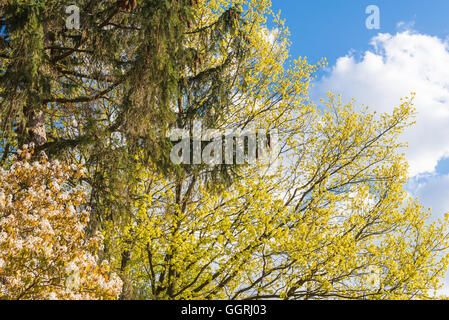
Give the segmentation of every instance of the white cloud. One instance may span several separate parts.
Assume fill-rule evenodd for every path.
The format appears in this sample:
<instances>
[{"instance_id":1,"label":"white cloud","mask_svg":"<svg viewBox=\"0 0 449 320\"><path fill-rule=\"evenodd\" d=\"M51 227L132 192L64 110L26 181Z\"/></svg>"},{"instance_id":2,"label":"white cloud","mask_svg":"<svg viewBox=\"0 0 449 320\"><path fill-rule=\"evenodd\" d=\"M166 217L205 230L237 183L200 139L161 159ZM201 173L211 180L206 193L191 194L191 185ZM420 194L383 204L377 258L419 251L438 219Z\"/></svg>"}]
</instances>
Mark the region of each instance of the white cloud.
<instances>
[{"instance_id":1,"label":"white cloud","mask_svg":"<svg viewBox=\"0 0 449 320\"><path fill-rule=\"evenodd\" d=\"M415 23L414 19L413 21L407 22L401 21L397 23L396 28L403 31L410 30L414 27Z\"/></svg>"},{"instance_id":2,"label":"white cloud","mask_svg":"<svg viewBox=\"0 0 449 320\"><path fill-rule=\"evenodd\" d=\"M449 47L448 43L436 37L405 31L394 35L388 34L379 34L371 41L372 49L365 52L359 62L350 52L347 56L339 58L327 77L323 78L314 89L313 95L323 96L325 92L341 93L346 102L353 98L360 104L368 105L373 109L382 112L391 112L400 102L400 98L409 96L411 92L416 92L415 107L418 113L415 125L407 130L403 136L404 141L410 142L407 152L407 159L410 164L410 175L414 176L425 173L434 172L439 160L449 155Z\"/></svg>"}]
</instances>

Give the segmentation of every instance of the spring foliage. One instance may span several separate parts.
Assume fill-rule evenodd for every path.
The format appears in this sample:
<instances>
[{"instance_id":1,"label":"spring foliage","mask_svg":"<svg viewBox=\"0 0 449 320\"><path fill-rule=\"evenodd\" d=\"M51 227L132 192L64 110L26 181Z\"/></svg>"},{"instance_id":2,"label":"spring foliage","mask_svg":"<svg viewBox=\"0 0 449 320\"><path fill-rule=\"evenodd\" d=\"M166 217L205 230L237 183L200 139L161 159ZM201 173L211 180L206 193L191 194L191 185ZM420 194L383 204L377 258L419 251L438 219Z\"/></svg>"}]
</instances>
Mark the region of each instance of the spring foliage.
<instances>
[{"instance_id":1,"label":"spring foliage","mask_svg":"<svg viewBox=\"0 0 449 320\"><path fill-rule=\"evenodd\" d=\"M317 106L307 97L315 71L326 62L311 65L304 56L292 61L288 55L289 33L279 15L271 12L269 0L220 0L140 2L130 16L118 11L111 15L112 1L100 1L97 7L87 5L82 30L76 36L62 31L47 1L34 2L34 7L10 1L0 7L14 26L13 13L22 12L29 20L10 29L10 44L2 49L4 74L0 79L3 166L0 199L1 229L0 248L7 258L0 257L0 281L5 297L44 298L107 298L140 299L395 299L428 298L439 288L448 264L447 221L428 222L430 214L404 191L408 169L397 137L413 122L413 95L403 99L391 114L377 114L331 94ZM192 129L193 120L200 120L205 129L277 129L281 134L274 162L262 158L254 165L168 165L169 147L165 134L173 127ZM32 108L44 115L46 142L38 148L63 161L35 163L11 158L32 119ZM109 273L107 263L98 265L96 250L120 276L123 285ZM64 163L85 163L86 173L82 177ZM96 245L95 232L102 234L104 246ZM88 203L93 210L82 210Z\"/></svg>"},{"instance_id":2,"label":"spring foliage","mask_svg":"<svg viewBox=\"0 0 449 320\"><path fill-rule=\"evenodd\" d=\"M210 185L209 172L218 169L207 167L186 172L175 179L158 174L153 167L134 167L136 201L130 214L105 224L108 252L116 263L127 261L125 273L135 290L129 296L151 299L261 299L274 298L297 299L405 299L430 297L438 287L447 267L447 227L440 222L428 223L429 213L402 188L407 180L407 166L396 138L413 122L413 96L406 97L392 114L377 115L364 108L342 103L338 96L329 95L319 108L307 99L307 90L315 67L301 57L288 68L288 32L276 15L277 29L269 31L262 25L270 13L268 1L248 1L247 16L252 17L242 26L251 44L249 59L242 62L241 68L252 68L239 86L234 103L229 106L227 117L219 119L216 124L220 128L245 127L250 122L255 128L277 128L281 131L280 149L276 163L261 161L256 165L242 168L231 187ZM229 5L229 1L211 1L203 4L198 11L199 26L212 24L222 7ZM208 61L212 66L220 60L219 56Z\"/></svg>"},{"instance_id":3,"label":"spring foliage","mask_svg":"<svg viewBox=\"0 0 449 320\"><path fill-rule=\"evenodd\" d=\"M90 213L81 209L85 202L86 192L82 187L70 187L69 180L81 178L82 169L57 162L48 162L44 157L40 161L30 162L31 153L27 148L20 151L20 156L9 169L0 171L0 295L2 299L116 299L121 289L121 281L115 274L110 272L109 264L105 261L99 263L96 253L101 245L101 238L85 239L84 230Z\"/></svg>"},{"instance_id":4,"label":"spring foliage","mask_svg":"<svg viewBox=\"0 0 449 320\"><path fill-rule=\"evenodd\" d=\"M357 299L365 298L390 299L424 298L432 295L447 267L447 257L444 251L447 247L447 225L437 222L428 225L429 214L402 189L407 177L407 164L394 151L396 147L395 138L412 109L406 102L391 116L384 115L378 122L369 114L361 114L348 106L341 106L336 101L331 113L317 113L309 125L311 130L301 138L297 133L287 138L302 139L301 149L294 152L285 149L276 165L263 163L246 169L232 187L214 193L204 185L205 175L187 176L178 181L171 181L149 170L141 170L141 196L135 205L136 209L126 220L109 225L107 248L119 259L123 247L130 252L129 274L141 297L171 299L189 298L200 299L261 299L265 298L318 299L334 298ZM292 131L297 132L302 121L294 119ZM378 270L375 282L371 270Z\"/></svg>"}]
</instances>

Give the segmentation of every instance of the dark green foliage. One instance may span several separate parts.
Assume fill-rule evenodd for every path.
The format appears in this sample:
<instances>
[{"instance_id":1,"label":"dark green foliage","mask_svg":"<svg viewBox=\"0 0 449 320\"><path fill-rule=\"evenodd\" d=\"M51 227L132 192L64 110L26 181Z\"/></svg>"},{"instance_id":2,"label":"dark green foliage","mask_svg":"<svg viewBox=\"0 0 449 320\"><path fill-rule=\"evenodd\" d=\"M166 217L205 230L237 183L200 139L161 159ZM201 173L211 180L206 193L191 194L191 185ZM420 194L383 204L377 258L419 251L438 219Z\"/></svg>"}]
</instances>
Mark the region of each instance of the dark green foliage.
<instances>
[{"instance_id":1,"label":"dark green foliage","mask_svg":"<svg viewBox=\"0 0 449 320\"><path fill-rule=\"evenodd\" d=\"M205 126L212 128L225 113L235 92L235 78L240 76L228 70L237 68L245 56L244 39L240 32L233 38L227 59L220 65L210 69L201 65L210 57L219 54L219 43L226 35L233 34L241 15L237 8L229 8L212 26L196 29L193 12L196 0L149 0L133 2L109 0L80 0L75 3L80 9L80 30L66 29L66 7L73 2L57 0L5 0L0 5L0 19L4 34L0 39L0 153L0 164L5 162L17 148L26 143L34 143L37 150L45 152L48 156L75 161L84 160L90 173L88 181L91 189L94 224L104 218L112 219L114 214L126 213L133 198L132 189L135 167L151 163L166 174L180 176L194 173L202 168L189 168L173 165L169 158L172 143L167 139L167 132L174 127L189 127L194 119L202 119ZM233 168L218 167L212 170L211 178L229 181ZM195 48L184 46L187 34L200 36L200 47ZM94 216L101 211L104 217Z\"/></svg>"}]
</instances>

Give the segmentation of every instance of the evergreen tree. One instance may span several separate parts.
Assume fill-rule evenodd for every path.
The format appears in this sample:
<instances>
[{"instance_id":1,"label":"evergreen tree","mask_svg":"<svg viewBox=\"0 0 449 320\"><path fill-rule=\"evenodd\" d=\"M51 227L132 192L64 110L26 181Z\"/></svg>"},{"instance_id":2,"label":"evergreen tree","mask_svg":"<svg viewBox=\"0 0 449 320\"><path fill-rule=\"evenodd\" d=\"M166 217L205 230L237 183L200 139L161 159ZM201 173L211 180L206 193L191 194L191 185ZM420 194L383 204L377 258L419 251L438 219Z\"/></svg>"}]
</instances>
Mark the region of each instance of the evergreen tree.
<instances>
[{"instance_id":1,"label":"evergreen tree","mask_svg":"<svg viewBox=\"0 0 449 320\"><path fill-rule=\"evenodd\" d=\"M84 159L91 170L92 206L126 206L126 199L129 195L130 174L137 161L147 164L149 159L167 174L174 169L169 160L171 143L167 138L168 130L175 126L185 126L196 118L205 119L211 125L227 108L235 85L230 81L228 70L236 67L244 55L242 32L234 30L240 17L238 9L230 6L209 26L196 29L193 17L197 2L192 0L142 1L102 1L82 0L77 2L80 12L80 29L68 30L65 19L71 18L65 12L68 5L67 1L7 0L0 5L0 14L5 31L0 47L3 69L0 79L0 125L2 158L7 159L20 145L33 143L38 151L43 151L50 157ZM209 68L201 68L202 60L221 54L219 42L230 35L233 39L226 59L222 64ZM196 35L202 38L202 47L187 46L188 35ZM119 193L123 201L115 204L106 204L105 194Z\"/></svg>"},{"instance_id":2,"label":"evergreen tree","mask_svg":"<svg viewBox=\"0 0 449 320\"><path fill-rule=\"evenodd\" d=\"M211 128L226 112L236 91L236 78L240 83L245 71L239 67L245 56L245 39L239 26L244 25L239 6L229 6L208 25L197 26L194 19L198 4L196 0L104 1L80 0L76 4L79 9L79 29L68 29L66 22L71 16L65 10L71 3L61 0L8 0L0 3L0 13L3 31L0 44L1 71L0 82L0 147L2 163L7 162L19 147L33 143L37 154L44 152L48 157L85 163L89 173L85 179L90 189L91 216L89 230L91 235L106 221L111 221L117 216L129 214L132 209L133 187L136 183L133 172L137 166L155 164L158 171L181 178L186 170L191 171L192 167L173 166L169 158L172 142L166 137L171 128L190 126L195 119L203 120ZM213 65L203 62L220 56L224 58ZM214 175L229 177L227 171L216 169Z\"/></svg>"}]
</instances>

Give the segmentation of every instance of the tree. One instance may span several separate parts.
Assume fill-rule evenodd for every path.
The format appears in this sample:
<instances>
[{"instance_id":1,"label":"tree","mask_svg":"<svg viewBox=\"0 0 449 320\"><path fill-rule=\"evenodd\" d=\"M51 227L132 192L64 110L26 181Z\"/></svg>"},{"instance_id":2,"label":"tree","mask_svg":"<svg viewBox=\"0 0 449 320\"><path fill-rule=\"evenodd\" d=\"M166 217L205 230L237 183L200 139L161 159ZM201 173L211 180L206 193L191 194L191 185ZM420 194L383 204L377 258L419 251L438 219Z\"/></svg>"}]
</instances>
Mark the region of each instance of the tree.
<instances>
[{"instance_id":1,"label":"tree","mask_svg":"<svg viewBox=\"0 0 449 320\"><path fill-rule=\"evenodd\" d=\"M83 169L56 162L48 162L44 157L38 162L29 163L32 151L26 148L19 151L20 156L8 170L0 170L0 298L5 299L116 299L121 290L121 281L115 273L111 273L109 265L105 260L99 265L96 253L101 245L101 239L97 237L89 239L85 239L84 230L90 214L82 208L86 200L86 191L80 186L74 188L69 185L81 177Z\"/></svg>"},{"instance_id":2,"label":"tree","mask_svg":"<svg viewBox=\"0 0 449 320\"><path fill-rule=\"evenodd\" d=\"M232 86L222 74L235 67L243 55L241 33L235 33L235 23L240 17L237 8L230 8L221 14L212 25L203 30L195 29L190 20L198 1L184 0L162 1L148 1L138 4L133 1L78 1L81 11L81 30L69 30L65 29L64 1L30 1L5 1L0 6L2 33L0 47L2 69L0 80L0 108L2 164L10 162L10 158L23 143L34 143L37 155L43 150L49 157L78 163L84 159L89 171L84 181L90 184L90 203L91 208L88 235L92 236L105 220L111 220L115 216L125 214L130 210L131 173L137 162L146 163L150 157L160 170L167 171L171 165L168 159L170 144L164 136L169 127L200 115L205 118L210 112L207 107L215 103L213 113L219 116L229 102ZM197 70L203 55L210 56L217 55L224 49L219 41L228 34L233 34L232 46L227 47L227 59L213 68ZM183 94L195 91L207 96L201 108L183 107ZM208 37L204 53L184 44L188 28L192 34ZM139 157L143 150L146 157Z\"/></svg>"},{"instance_id":3,"label":"tree","mask_svg":"<svg viewBox=\"0 0 449 320\"><path fill-rule=\"evenodd\" d=\"M0 79L1 158L7 159L24 143L35 143L37 153L43 151L51 158L77 160L84 159L90 172L87 180L92 189L90 204L92 208L91 231L95 231L97 222L106 218L97 216L108 211L115 216L130 211L127 190L127 186L131 184L129 172L136 166L137 158L143 164L150 158L164 172L174 169L169 159L171 144L165 137L169 128L190 121L193 117L214 118L208 115L213 111L216 117L224 113L233 89L233 83L228 81L227 71L236 67L244 55L242 33L235 30L236 21L240 19L238 8L232 7L221 14L211 26L196 30L191 18L198 2L189 0L149 1L137 3L126 1L78 1L81 12L80 30L67 30L64 17L65 1L5 1L0 6L0 14L7 36L2 38L1 52L5 70ZM234 39L226 44L227 58L210 68L199 68L201 61L220 54L224 49L220 41L229 34ZM194 34L207 40L207 45L198 48L186 45L186 34ZM188 105L184 97L187 93L196 95L203 102L200 106L196 100ZM120 195L121 201L111 201L110 194ZM146 157L138 157L143 150Z\"/></svg>"},{"instance_id":4,"label":"tree","mask_svg":"<svg viewBox=\"0 0 449 320\"><path fill-rule=\"evenodd\" d=\"M251 125L255 128L278 128L282 134L276 162L263 161L238 168L238 178L229 186L211 183L210 174L224 166L194 166L173 178L159 174L154 166L136 166L135 171L134 209L128 214L106 224L106 250L113 262L123 267L130 289L127 298L168 299L368 299L405 299L430 297L433 289L437 289L447 267L447 225L440 222L428 223L429 214L403 188L407 178L407 167L396 138L410 124L413 114L412 97L405 99L393 114L376 115L351 104L345 105L333 95L318 108L307 99L307 90L315 67L300 59L287 69L287 32L279 19L275 31L268 31L263 25L264 18L270 14L268 2L250 1L247 13L253 18L246 24L250 58L242 61L242 66L252 70L239 85L235 99L229 107L227 116L215 121L216 129L242 128ZM227 1L200 5L198 25L209 25L214 18L214 9L226 7Z\"/></svg>"},{"instance_id":5,"label":"tree","mask_svg":"<svg viewBox=\"0 0 449 320\"><path fill-rule=\"evenodd\" d=\"M100 231L106 240L100 254L118 271L124 283L120 298L179 299L231 299L424 298L437 288L447 266L447 224L427 222L428 213L403 190L407 168L396 137L412 122L412 97L406 98L392 114L375 115L352 104L345 105L333 94L318 107L309 100L308 91L316 69L323 64L310 65L305 57L290 61L288 31L267 0L173 1L140 1L130 13L117 10L116 2L85 2L83 26L79 34L60 31L62 23L48 1L30 1L23 5L10 2L0 8L6 13L9 36L5 49L6 70L0 78L0 101L2 108L4 154L14 152L23 137L29 140L31 118L23 112L25 105L38 106L45 116L45 142L37 145L37 150L76 164L85 161L90 207L89 237ZM193 132L196 120L205 128L222 130L275 129L280 131L279 148L273 160L260 157L256 164L174 164L168 159L172 145L166 135L175 126ZM15 18L21 11L27 18L22 25ZM18 71L21 65L27 66L23 77ZM267 28L267 19L273 19L274 28Z\"/></svg>"},{"instance_id":6,"label":"tree","mask_svg":"<svg viewBox=\"0 0 449 320\"><path fill-rule=\"evenodd\" d=\"M6 1L1 6L2 26L6 26L7 41L2 37L2 57L6 62L6 71L1 79L2 95L2 120L6 136L16 129L17 139L21 142L32 142L49 153L92 142L96 135L113 132L126 125L125 131L133 131L137 134L144 129L130 128L135 125L133 116L155 117L160 121L169 117L168 103L177 89L180 69L193 62L182 46L185 26L188 22L194 1L147 1L138 6L120 1L80 1L81 12L81 30L67 30L64 17L65 1L39 1L31 0L22 2ZM48 136L46 130L57 124L59 120L74 112L78 114L86 113L80 124L87 126L88 121L98 121L93 129L82 131L75 139ZM99 113L102 109L94 110L93 103L100 104L105 100L116 98L111 108L115 108L112 124L104 125ZM112 92L121 93L119 98L107 94ZM35 132L39 126L44 128L43 133ZM47 116L59 112L56 119ZM38 114L44 116L33 122ZM137 14L129 13L136 8Z\"/></svg>"},{"instance_id":7,"label":"tree","mask_svg":"<svg viewBox=\"0 0 449 320\"><path fill-rule=\"evenodd\" d=\"M394 152L398 147L395 140L412 112L409 102L405 102L390 116L384 115L377 121L370 113L360 113L350 106L343 106L332 98L328 104L329 112L315 114L308 122L309 131L303 135L301 118L291 120L293 134L287 136L292 145L282 149L278 167L259 165L245 169L239 181L217 193L205 185L206 172L196 176L187 176L181 181L168 180L150 170L142 172L140 188L142 195L136 202L136 210L128 219L110 225L106 246L113 257L111 261L120 261L123 248L128 252L128 273L133 282L135 296L151 299L256 299L276 298L295 299L363 298L388 299L429 298L447 269L447 226L439 223L427 224L428 213L414 199L410 199L402 187L406 181L407 166L402 157ZM377 270L376 279L372 280L372 270ZM299 150L298 140L302 142Z\"/></svg>"}]
</instances>

